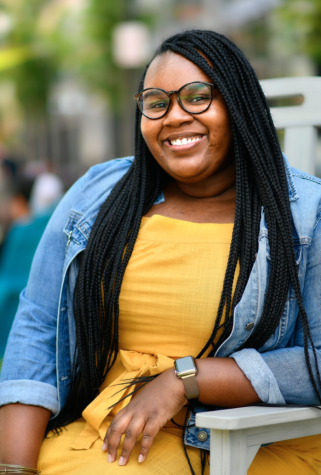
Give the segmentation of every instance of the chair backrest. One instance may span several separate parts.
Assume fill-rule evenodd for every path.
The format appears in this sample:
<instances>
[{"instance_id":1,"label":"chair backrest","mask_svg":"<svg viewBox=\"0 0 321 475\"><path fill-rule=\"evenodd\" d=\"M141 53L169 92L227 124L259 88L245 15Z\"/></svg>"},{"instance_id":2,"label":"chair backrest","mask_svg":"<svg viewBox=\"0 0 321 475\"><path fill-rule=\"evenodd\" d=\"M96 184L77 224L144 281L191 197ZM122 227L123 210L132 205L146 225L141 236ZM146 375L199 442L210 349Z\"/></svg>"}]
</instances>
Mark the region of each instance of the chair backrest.
<instances>
[{"instance_id":1,"label":"chair backrest","mask_svg":"<svg viewBox=\"0 0 321 475\"><path fill-rule=\"evenodd\" d=\"M296 106L271 107L271 111L274 123L277 129L285 129L284 144L283 150L292 166L313 175L315 172L315 164L317 137L317 131L316 127L321 127L321 77L296 77L292 78L269 79L260 81L263 91L268 99L288 98L295 96L303 96L303 104Z\"/></svg>"}]
</instances>

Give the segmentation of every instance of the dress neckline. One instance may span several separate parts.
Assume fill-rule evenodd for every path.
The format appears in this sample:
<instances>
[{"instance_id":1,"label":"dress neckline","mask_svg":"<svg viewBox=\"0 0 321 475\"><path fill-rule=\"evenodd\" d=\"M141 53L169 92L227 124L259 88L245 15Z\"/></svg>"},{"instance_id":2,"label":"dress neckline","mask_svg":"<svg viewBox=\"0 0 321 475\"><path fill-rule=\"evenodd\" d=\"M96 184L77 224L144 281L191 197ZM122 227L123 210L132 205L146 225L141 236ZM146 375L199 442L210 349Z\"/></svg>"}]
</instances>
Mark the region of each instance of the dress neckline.
<instances>
[{"instance_id":1,"label":"dress neckline","mask_svg":"<svg viewBox=\"0 0 321 475\"><path fill-rule=\"evenodd\" d=\"M188 243L193 245L197 243L231 243L234 223L197 223L163 216L155 214L151 217L143 217L141 222L140 229L137 239L140 242L145 241L163 243Z\"/></svg>"},{"instance_id":2,"label":"dress neckline","mask_svg":"<svg viewBox=\"0 0 321 475\"><path fill-rule=\"evenodd\" d=\"M162 220L167 220L176 222L181 223L185 223L189 225L193 225L214 226L221 226L232 227L234 226L234 222L230 223L201 223L175 218L173 218L157 214L152 215L154 216L148 217L144 216L143 215L142 220L149 220L153 219L161 221Z\"/></svg>"}]
</instances>

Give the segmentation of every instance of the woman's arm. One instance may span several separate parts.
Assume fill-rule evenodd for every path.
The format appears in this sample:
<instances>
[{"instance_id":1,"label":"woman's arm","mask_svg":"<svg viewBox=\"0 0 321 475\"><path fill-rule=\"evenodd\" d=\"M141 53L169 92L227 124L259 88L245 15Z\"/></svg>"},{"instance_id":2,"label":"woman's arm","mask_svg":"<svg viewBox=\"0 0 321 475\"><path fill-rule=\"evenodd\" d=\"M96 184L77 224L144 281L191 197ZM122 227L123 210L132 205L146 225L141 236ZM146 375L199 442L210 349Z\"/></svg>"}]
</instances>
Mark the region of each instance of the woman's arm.
<instances>
[{"instance_id":1,"label":"woman's arm","mask_svg":"<svg viewBox=\"0 0 321 475\"><path fill-rule=\"evenodd\" d=\"M52 216L37 249L32 266L27 287L21 294L20 303L10 334L0 376L0 406L15 403L45 407L56 415L67 398L70 379L71 360L73 356L74 333L73 328L66 328L69 322L73 322L72 309L73 286L76 278L76 270L71 277L69 272L65 282L68 282L61 293L63 280L70 262L86 245L86 239L100 207L113 187L129 168L132 162L128 159L111 161L97 165L91 169L71 187L58 206ZM75 223L86 216L89 220L82 223L87 232L79 231L80 242L71 240L70 231L76 228ZM59 330L61 337L57 339L57 322L59 312ZM60 373L57 382L57 360ZM63 352L59 351L63 347Z\"/></svg>"},{"instance_id":2,"label":"woman's arm","mask_svg":"<svg viewBox=\"0 0 321 475\"><path fill-rule=\"evenodd\" d=\"M67 354L70 358L71 352L68 348L63 355L56 355L57 331L57 317L59 308L60 294L64 272L71 258L66 259L66 251L69 239L67 226L73 224L90 209L90 223L113 187L132 164L130 159L112 161L95 166L70 189L56 209L44 233L35 255L27 287L21 294L20 305L9 338L3 362L0 381L0 462L35 466L46 426L51 413L56 414L67 396L69 380L66 376L70 370L68 358L63 358ZM56 361L60 357L63 361L60 370L60 392L58 397ZM65 313L69 305L72 309L72 294L69 302L65 302L68 296L64 295ZM67 325L66 312L60 320ZM69 337L68 329L61 335ZM66 340L63 348L69 347ZM91 228L87 226L86 233Z\"/></svg>"},{"instance_id":3,"label":"woman's arm","mask_svg":"<svg viewBox=\"0 0 321 475\"><path fill-rule=\"evenodd\" d=\"M58 401L56 369L56 335L58 306L67 237L63 231L69 215L71 206L80 187L78 182L58 206L49 223L39 245L34 258L27 288L21 294L20 303L9 338L1 372L0 385L0 451L0 463L36 467L39 452L49 418L51 413L56 413L59 407Z\"/></svg>"},{"instance_id":4,"label":"woman's arm","mask_svg":"<svg viewBox=\"0 0 321 475\"><path fill-rule=\"evenodd\" d=\"M119 465L126 465L138 437L142 434L142 440L139 458L140 462L144 461L156 435L163 426L180 411L187 402L183 382L177 378L173 368L164 372L144 387L130 402L126 407L117 414L111 423L104 440L103 450L108 452L108 461L113 463L116 459L116 454L123 434L125 433ZM206 404L225 407L236 407L249 405L260 401L251 384L232 358L207 358L197 360L198 373L196 377L199 387L200 394L199 401Z\"/></svg>"},{"instance_id":5,"label":"woman's arm","mask_svg":"<svg viewBox=\"0 0 321 475\"><path fill-rule=\"evenodd\" d=\"M241 407L260 402L260 400L252 385L232 358L205 358L197 360L198 373L196 377L199 386L200 394L199 401L204 404L225 407Z\"/></svg>"},{"instance_id":6,"label":"woman's arm","mask_svg":"<svg viewBox=\"0 0 321 475\"><path fill-rule=\"evenodd\" d=\"M284 334L280 340L282 344L271 351L265 351L261 353L253 349L247 348L230 355L246 375L264 403L275 404L319 405L320 401L313 388L307 367L304 345L304 333L301 319L298 313L297 303L292 292L286 305L285 314L282 318L281 329L276 331ZM321 275L321 219L316 224L310 246L301 243L302 248L298 272L301 284L303 303L308 319L309 329L315 349L319 371L321 374L321 293L320 289ZM313 352L309 342L309 356L314 377L320 390ZM304 188L298 192L303 195Z\"/></svg>"},{"instance_id":7,"label":"woman's arm","mask_svg":"<svg viewBox=\"0 0 321 475\"><path fill-rule=\"evenodd\" d=\"M0 463L19 465L35 468L37 467L37 461L41 445L50 416L50 411L41 407L18 404L10 404L0 408Z\"/></svg>"}]
</instances>

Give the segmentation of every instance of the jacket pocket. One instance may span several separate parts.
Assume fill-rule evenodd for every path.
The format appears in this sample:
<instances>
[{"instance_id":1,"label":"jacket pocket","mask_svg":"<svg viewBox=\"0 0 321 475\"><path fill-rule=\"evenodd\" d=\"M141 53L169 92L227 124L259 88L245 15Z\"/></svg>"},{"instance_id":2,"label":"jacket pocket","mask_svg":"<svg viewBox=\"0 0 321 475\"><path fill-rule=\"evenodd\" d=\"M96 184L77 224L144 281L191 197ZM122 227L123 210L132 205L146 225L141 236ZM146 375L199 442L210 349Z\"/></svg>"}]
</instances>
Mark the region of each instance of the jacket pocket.
<instances>
[{"instance_id":1,"label":"jacket pocket","mask_svg":"<svg viewBox=\"0 0 321 475\"><path fill-rule=\"evenodd\" d=\"M296 264L298 266L300 264L302 256L302 249L304 244L302 243L295 243L294 245L294 249ZM268 240L266 236L267 241L266 246L267 258L270 262L271 261L270 246L270 245Z\"/></svg>"}]
</instances>

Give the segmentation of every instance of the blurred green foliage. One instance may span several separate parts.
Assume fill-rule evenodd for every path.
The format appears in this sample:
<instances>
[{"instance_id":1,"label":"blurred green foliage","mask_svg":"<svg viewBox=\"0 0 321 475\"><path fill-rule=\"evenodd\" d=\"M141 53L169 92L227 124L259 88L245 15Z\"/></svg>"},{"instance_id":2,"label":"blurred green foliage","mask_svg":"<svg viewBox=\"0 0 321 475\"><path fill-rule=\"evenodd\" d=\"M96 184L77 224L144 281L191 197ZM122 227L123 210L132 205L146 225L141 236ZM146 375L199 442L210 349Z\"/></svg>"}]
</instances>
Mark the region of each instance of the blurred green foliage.
<instances>
[{"instance_id":1,"label":"blurred green foliage","mask_svg":"<svg viewBox=\"0 0 321 475\"><path fill-rule=\"evenodd\" d=\"M25 112L34 116L42 116L45 112L48 94L51 87L56 77L57 66L58 62L51 50L48 41L39 29L38 21L39 19L39 13L46 2L45 0L28 0L28 2L21 0L13 0L1 3L1 10L9 14L12 21L13 26L9 33L5 39L5 45L11 47L24 47L29 49L29 57L19 65L10 70L10 79L14 82L17 96L22 108Z\"/></svg>"},{"instance_id":2,"label":"blurred green foliage","mask_svg":"<svg viewBox=\"0 0 321 475\"><path fill-rule=\"evenodd\" d=\"M7 74L15 85L17 97L25 113L34 117L42 117L46 112L46 106L50 91L57 78L64 77L75 77L79 80L89 85L92 90L98 91L108 99L110 105L116 112L122 110L121 97L121 91L125 86L125 72L114 63L112 52L112 36L114 27L121 22L139 20L152 26L153 20L152 15L145 15L136 8L136 2L132 0L89 0L85 2L79 2L79 8L71 8L67 2L62 2L43 0L0 0L0 11L8 14L12 20L12 27L5 39L3 45L7 47L26 47L31 50L29 58L13 68Z\"/></svg>"},{"instance_id":3,"label":"blurred green foliage","mask_svg":"<svg viewBox=\"0 0 321 475\"><path fill-rule=\"evenodd\" d=\"M80 76L84 78L94 89L101 91L104 95L108 97L111 108L117 112L122 109L122 100L124 88L126 84L126 72L114 62L112 49L113 31L116 25L124 21L140 21L152 27L154 22L154 17L150 14L145 14L135 7L135 1L131 0L110 0L106 1L96 0L90 0L86 9L83 15L83 34L86 39L86 43L83 43L79 56L78 63L80 71Z\"/></svg>"},{"instance_id":4,"label":"blurred green foliage","mask_svg":"<svg viewBox=\"0 0 321 475\"><path fill-rule=\"evenodd\" d=\"M96 90L102 92L108 99L113 109L119 109L121 106L120 102L121 98L120 91L122 87L123 79L123 72L115 63L113 59L112 48L112 35L114 27L119 23L128 18L132 20L136 17L130 14L130 0L125 0L109 1L91 0L83 15L83 29L82 33L86 41L81 43L81 49L78 53L78 57L77 62L79 70L79 75L84 78L86 82Z\"/></svg>"},{"instance_id":5,"label":"blurred green foliage","mask_svg":"<svg viewBox=\"0 0 321 475\"><path fill-rule=\"evenodd\" d=\"M284 25L292 34L293 41L295 45L296 49L306 54L313 60L317 67L319 74L321 74L321 0L285 0L279 10L280 19L283 21Z\"/></svg>"}]
</instances>

